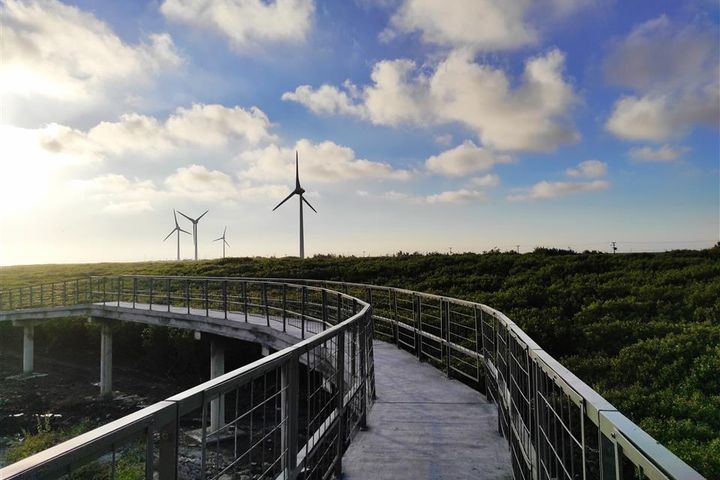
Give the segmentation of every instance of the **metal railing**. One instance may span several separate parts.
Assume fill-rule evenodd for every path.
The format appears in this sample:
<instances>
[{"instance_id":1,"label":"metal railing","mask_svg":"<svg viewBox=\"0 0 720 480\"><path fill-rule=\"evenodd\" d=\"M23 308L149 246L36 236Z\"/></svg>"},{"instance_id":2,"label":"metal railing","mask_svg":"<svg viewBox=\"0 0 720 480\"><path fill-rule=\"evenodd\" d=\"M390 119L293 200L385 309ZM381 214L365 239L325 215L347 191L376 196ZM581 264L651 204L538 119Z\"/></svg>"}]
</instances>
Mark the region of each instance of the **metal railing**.
<instances>
[{"instance_id":1,"label":"metal railing","mask_svg":"<svg viewBox=\"0 0 720 480\"><path fill-rule=\"evenodd\" d=\"M620 413L608 402L541 348L504 314L483 304L396 288L342 282L290 279L272 279L275 284L294 283L340 291L349 298L362 299L370 305L375 336L391 342L480 390L498 407L498 429L509 442L514 479L618 480L632 478L692 480L704 478ZM249 302L256 308L262 305L262 293L256 293ZM222 278L205 278L190 281L230 281ZM237 282L260 282L260 279L232 279ZM182 277L169 277L174 281L180 282L189 280ZM296 310L303 302L296 299L293 304ZM204 295L200 298L207 305L210 298ZM372 372L366 371L367 378L374 378ZM366 368L374 367L369 361ZM0 296L0 311L3 304Z\"/></svg>"},{"instance_id":2,"label":"metal railing","mask_svg":"<svg viewBox=\"0 0 720 480\"><path fill-rule=\"evenodd\" d=\"M333 281L281 279L287 281L331 288L364 300L372 306L376 338L391 342L483 392L498 407L499 429L509 443L514 478L518 480L540 479L587 480L656 479L695 480L703 477L632 422L599 394L555 360L504 314L483 304L397 288Z\"/></svg>"},{"instance_id":3,"label":"metal railing","mask_svg":"<svg viewBox=\"0 0 720 480\"><path fill-rule=\"evenodd\" d=\"M341 470L342 454L356 431L363 426L374 395L374 380L371 307L364 301L325 288L272 281L200 278L126 277L96 277L3 291L0 295L0 311L82 305L112 309L126 309L207 316L207 322L229 319L242 322L264 320L267 326L288 331L294 328L297 336L305 338L294 345L30 457L0 470L0 479L73 478L219 479L231 474L239 477L283 479L287 478L322 479L331 477ZM219 422L212 423L211 417L220 418Z\"/></svg>"}]
</instances>

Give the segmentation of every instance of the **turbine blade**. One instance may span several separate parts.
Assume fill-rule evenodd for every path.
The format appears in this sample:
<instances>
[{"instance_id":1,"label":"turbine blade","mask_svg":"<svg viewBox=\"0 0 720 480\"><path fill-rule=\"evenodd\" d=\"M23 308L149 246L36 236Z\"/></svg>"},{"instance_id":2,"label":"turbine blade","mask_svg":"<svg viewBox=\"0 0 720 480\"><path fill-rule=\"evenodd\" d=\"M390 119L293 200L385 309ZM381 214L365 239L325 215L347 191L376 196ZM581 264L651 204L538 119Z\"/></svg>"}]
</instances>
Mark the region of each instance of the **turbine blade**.
<instances>
[{"instance_id":1,"label":"turbine blade","mask_svg":"<svg viewBox=\"0 0 720 480\"><path fill-rule=\"evenodd\" d=\"M213 240L214 242L217 241L223 240L223 238L221 237Z\"/></svg>"},{"instance_id":2,"label":"turbine blade","mask_svg":"<svg viewBox=\"0 0 720 480\"><path fill-rule=\"evenodd\" d=\"M293 191L283 200L276 206L274 207L272 211L274 211L280 206L292 197L295 193L294 191Z\"/></svg>"},{"instance_id":3,"label":"turbine blade","mask_svg":"<svg viewBox=\"0 0 720 480\"><path fill-rule=\"evenodd\" d=\"M226 233L227 227L225 226L223 233L223 238L224 238Z\"/></svg>"},{"instance_id":4,"label":"turbine blade","mask_svg":"<svg viewBox=\"0 0 720 480\"><path fill-rule=\"evenodd\" d=\"M316 213L317 213L317 210L306 200L304 196L301 195L301 199Z\"/></svg>"},{"instance_id":5,"label":"turbine blade","mask_svg":"<svg viewBox=\"0 0 720 480\"><path fill-rule=\"evenodd\" d=\"M230 247L230 245L225 239L224 241L225 245L228 245L226 246Z\"/></svg>"},{"instance_id":6,"label":"turbine blade","mask_svg":"<svg viewBox=\"0 0 720 480\"><path fill-rule=\"evenodd\" d=\"M178 213L190 221L194 223L197 221L195 220L190 217L179 211L178 212Z\"/></svg>"},{"instance_id":7,"label":"turbine blade","mask_svg":"<svg viewBox=\"0 0 720 480\"><path fill-rule=\"evenodd\" d=\"M163 242L169 238L177 229L177 228L173 229L163 240Z\"/></svg>"},{"instance_id":8,"label":"turbine blade","mask_svg":"<svg viewBox=\"0 0 720 480\"><path fill-rule=\"evenodd\" d=\"M298 153L296 150L296 190L298 190L302 187L300 187L299 174L299 168Z\"/></svg>"},{"instance_id":9,"label":"turbine blade","mask_svg":"<svg viewBox=\"0 0 720 480\"><path fill-rule=\"evenodd\" d=\"M207 210L194 221L197 222L205 215L210 211L208 210Z\"/></svg>"},{"instance_id":10,"label":"turbine blade","mask_svg":"<svg viewBox=\"0 0 720 480\"><path fill-rule=\"evenodd\" d=\"M174 219L176 227L178 227L179 226L177 218L177 213L175 209L173 209Z\"/></svg>"},{"instance_id":11,"label":"turbine blade","mask_svg":"<svg viewBox=\"0 0 720 480\"><path fill-rule=\"evenodd\" d=\"M183 232L190 235L191 233L179 227L177 227L177 231L178 230L181 232Z\"/></svg>"}]
</instances>

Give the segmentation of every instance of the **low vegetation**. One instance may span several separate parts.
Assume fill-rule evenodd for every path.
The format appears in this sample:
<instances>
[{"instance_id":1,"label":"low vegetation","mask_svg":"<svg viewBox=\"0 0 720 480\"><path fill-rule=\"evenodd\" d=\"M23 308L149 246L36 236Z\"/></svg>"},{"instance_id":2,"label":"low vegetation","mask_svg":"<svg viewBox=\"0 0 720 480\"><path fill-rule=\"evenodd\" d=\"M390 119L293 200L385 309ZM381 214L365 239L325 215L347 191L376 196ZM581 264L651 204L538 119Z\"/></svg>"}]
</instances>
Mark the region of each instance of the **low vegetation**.
<instances>
[{"instance_id":1,"label":"low vegetation","mask_svg":"<svg viewBox=\"0 0 720 480\"><path fill-rule=\"evenodd\" d=\"M705 250L611 255L591 252L579 253L564 250L538 249L531 254L488 252L484 254L426 255L399 253L395 256L368 258L318 256L302 261L292 258L231 258L213 261L24 266L0 268L0 285L4 288L96 274L152 274L314 278L395 286L482 302L501 310L520 325L532 338L643 428L708 478L720 478L720 247ZM56 330L52 336L57 343L70 347L78 334Z\"/></svg>"}]
</instances>

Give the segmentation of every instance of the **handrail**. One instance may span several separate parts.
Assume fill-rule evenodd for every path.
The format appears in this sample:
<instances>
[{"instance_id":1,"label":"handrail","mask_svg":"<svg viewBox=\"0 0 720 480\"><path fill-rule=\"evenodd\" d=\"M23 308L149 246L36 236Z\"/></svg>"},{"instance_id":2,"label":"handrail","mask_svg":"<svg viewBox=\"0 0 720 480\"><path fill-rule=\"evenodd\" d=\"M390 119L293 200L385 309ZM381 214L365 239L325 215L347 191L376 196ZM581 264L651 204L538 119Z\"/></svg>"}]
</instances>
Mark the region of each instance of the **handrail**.
<instances>
[{"instance_id":1,"label":"handrail","mask_svg":"<svg viewBox=\"0 0 720 480\"><path fill-rule=\"evenodd\" d=\"M703 477L629 420L611 404L546 352L506 315L484 304L399 288L334 281L280 278L266 279L235 277L175 277L129 276L124 278L201 281L264 281L270 284L294 283L317 288L332 288L359 299L363 298L371 307L375 334L415 353L418 357L483 391L498 407L499 429L509 442L514 478L522 479L565 478L569 480L598 478L603 480L624 478L639 474L641 478L691 480Z\"/></svg>"},{"instance_id":2,"label":"handrail","mask_svg":"<svg viewBox=\"0 0 720 480\"><path fill-rule=\"evenodd\" d=\"M51 478L71 473L74 478L95 478L98 469L105 469L114 476L125 458L135 458L134 467L142 470L146 479L157 473L161 480L187 477L217 479L230 472L243 472L252 477L294 479L301 473L340 471L343 451L356 431L363 426L374 395L374 377L370 304L351 296L323 288L282 282L228 279L145 277L92 277L78 281L78 294L65 300L74 306L81 302L101 312L128 311L150 315L170 313L180 315L204 311L208 322L220 322L239 316L267 319L267 326L282 324L283 332L294 325L302 338L298 343L245 366L198 385L151 406L67 441L0 470L2 479ZM40 295L37 287L0 291L0 312L8 305L21 306L24 310L58 305L52 290L67 288L67 281L44 285ZM278 305L282 318L270 318L270 307ZM199 451L200 459L187 462L193 451ZM322 324L322 331L312 332L312 324ZM194 435L198 438L195 448L187 439ZM288 309L292 305L300 305L299 312Z\"/></svg>"}]
</instances>

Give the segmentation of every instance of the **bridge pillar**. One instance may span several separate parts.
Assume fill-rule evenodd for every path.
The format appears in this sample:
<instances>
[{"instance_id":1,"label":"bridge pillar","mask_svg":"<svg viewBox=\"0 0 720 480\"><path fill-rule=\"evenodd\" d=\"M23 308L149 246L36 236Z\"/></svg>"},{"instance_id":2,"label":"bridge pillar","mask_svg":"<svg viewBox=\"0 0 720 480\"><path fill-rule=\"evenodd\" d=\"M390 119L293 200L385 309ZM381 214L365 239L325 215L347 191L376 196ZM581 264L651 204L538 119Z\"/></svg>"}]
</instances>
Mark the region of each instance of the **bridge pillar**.
<instances>
[{"instance_id":1,"label":"bridge pillar","mask_svg":"<svg viewBox=\"0 0 720 480\"><path fill-rule=\"evenodd\" d=\"M26 320L20 321L16 320L11 323L14 326L23 328L23 375L31 375L34 371L34 328L35 322Z\"/></svg>"},{"instance_id":2,"label":"bridge pillar","mask_svg":"<svg viewBox=\"0 0 720 480\"><path fill-rule=\"evenodd\" d=\"M34 325L31 323L27 323L23 325L23 373L27 375L32 374L34 369Z\"/></svg>"},{"instance_id":3,"label":"bridge pillar","mask_svg":"<svg viewBox=\"0 0 720 480\"><path fill-rule=\"evenodd\" d=\"M225 373L225 349L221 339L213 336L210 346L210 377L215 378ZM220 395L217 399L211 401L210 412L210 431L216 431L225 425L225 400L224 395Z\"/></svg>"},{"instance_id":4,"label":"bridge pillar","mask_svg":"<svg viewBox=\"0 0 720 480\"><path fill-rule=\"evenodd\" d=\"M101 343L100 366L100 395L107 398L112 396L112 333L109 322L105 321L101 323Z\"/></svg>"},{"instance_id":5,"label":"bridge pillar","mask_svg":"<svg viewBox=\"0 0 720 480\"><path fill-rule=\"evenodd\" d=\"M263 346L261 346L261 355L264 357L270 355L270 351L269 347Z\"/></svg>"}]
</instances>

